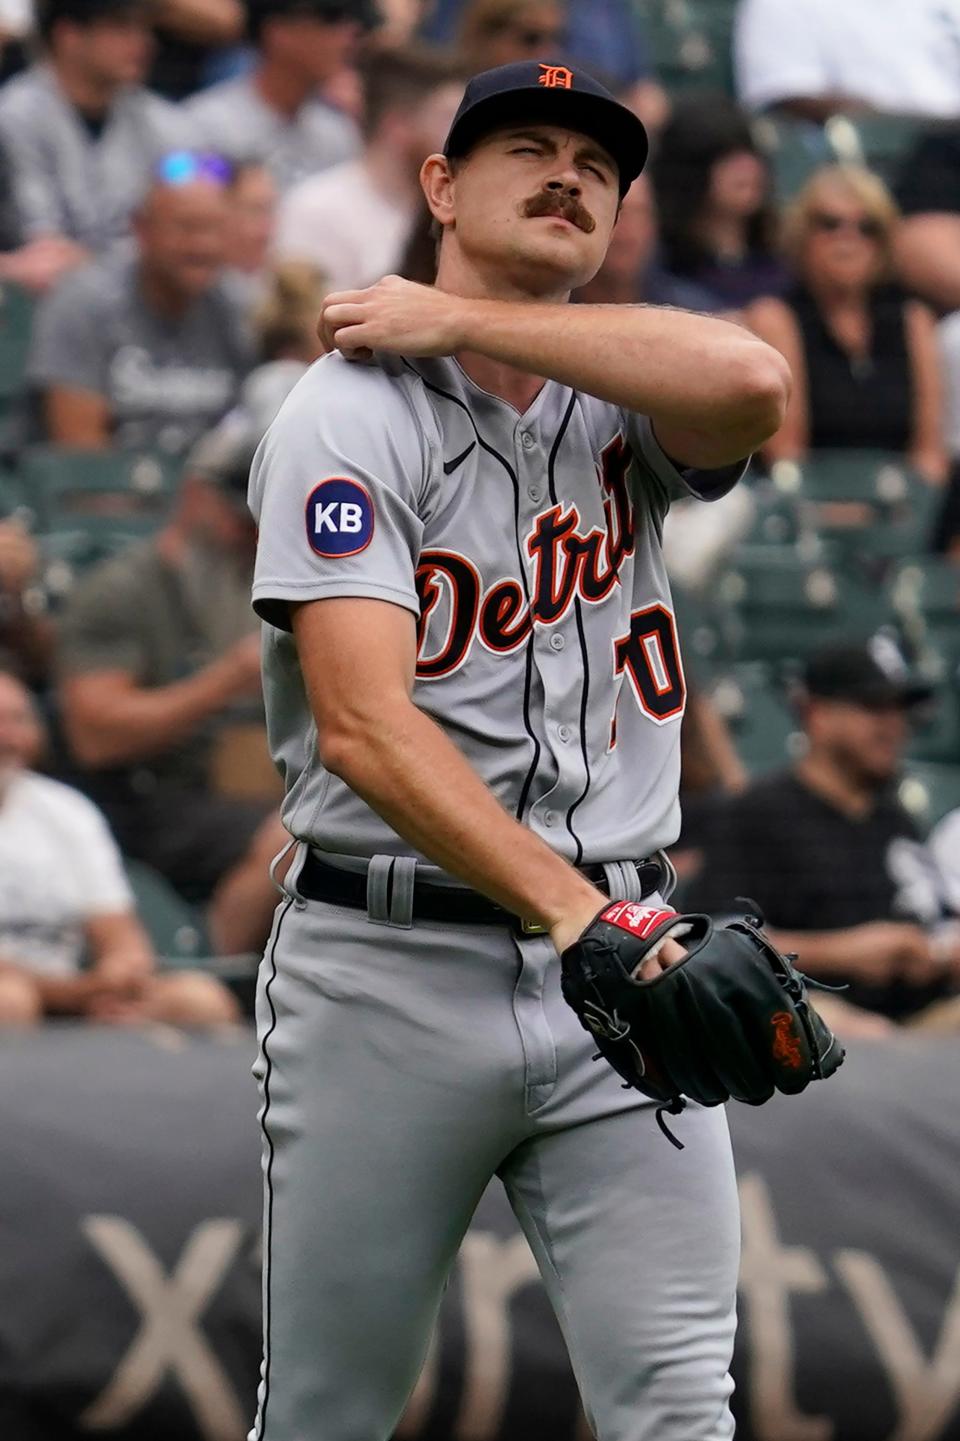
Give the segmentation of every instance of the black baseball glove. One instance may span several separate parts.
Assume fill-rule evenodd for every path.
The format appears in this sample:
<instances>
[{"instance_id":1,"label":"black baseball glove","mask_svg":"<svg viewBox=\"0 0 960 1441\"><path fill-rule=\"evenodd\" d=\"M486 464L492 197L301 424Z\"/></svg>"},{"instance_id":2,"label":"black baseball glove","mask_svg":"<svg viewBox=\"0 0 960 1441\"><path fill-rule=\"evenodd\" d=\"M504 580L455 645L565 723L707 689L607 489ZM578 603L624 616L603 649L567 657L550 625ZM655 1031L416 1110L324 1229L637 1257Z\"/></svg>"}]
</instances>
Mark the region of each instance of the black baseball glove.
<instances>
[{"instance_id":1,"label":"black baseball glove","mask_svg":"<svg viewBox=\"0 0 960 1441\"><path fill-rule=\"evenodd\" d=\"M665 1127L661 1112L679 1113L687 1097L709 1107L733 1098L756 1106L769 1100L776 1090L789 1094L800 1092L813 1080L830 1076L842 1062L845 1051L807 999L805 979L763 934L759 914L744 914L717 924L707 915L686 915L627 901L610 902L561 957L563 993L604 1057L628 1084L659 1102L657 1118L668 1139L680 1145ZM651 979L640 978L640 966L670 937L684 945L688 954Z\"/></svg>"}]
</instances>

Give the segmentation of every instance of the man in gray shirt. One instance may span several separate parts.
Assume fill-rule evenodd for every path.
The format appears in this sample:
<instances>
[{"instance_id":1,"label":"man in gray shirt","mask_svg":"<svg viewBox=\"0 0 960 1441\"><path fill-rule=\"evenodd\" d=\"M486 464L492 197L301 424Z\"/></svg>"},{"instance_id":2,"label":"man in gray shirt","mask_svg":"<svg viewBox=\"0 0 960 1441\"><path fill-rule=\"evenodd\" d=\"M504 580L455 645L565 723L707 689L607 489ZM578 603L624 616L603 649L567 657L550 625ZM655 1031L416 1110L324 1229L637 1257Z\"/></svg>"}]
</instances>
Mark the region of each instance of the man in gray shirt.
<instances>
[{"instance_id":1,"label":"man in gray shirt","mask_svg":"<svg viewBox=\"0 0 960 1441\"><path fill-rule=\"evenodd\" d=\"M321 100L317 89L346 66L362 30L371 26L376 15L369 0L249 0L250 34L256 49L256 62L250 73L208 89L186 105L205 146L234 160L256 157L268 165L282 191L311 174L350 157L359 150L359 135L353 121Z\"/></svg>"},{"instance_id":2,"label":"man in gray shirt","mask_svg":"<svg viewBox=\"0 0 960 1441\"><path fill-rule=\"evenodd\" d=\"M0 137L12 165L16 204L25 240L56 235L74 244L65 254L65 266L85 258L83 251L101 252L128 231L130 213L141 196L151 165L165 152L191 145L193 126L182 109L148 92L142 84L151 56L149 9L143 0L37 0L37 20L45 58L0 89Z\"/></svg>"},{"instance_id":3,"label":"man in gray shirt","mask_svg":"<svg viewBox=\"0 0 960 1441\"><path fill-rule=\"evenodd\" d=\"M157 450L179 456L229 408L254 360L242 293L223 266L230 205L213 158L183 156L182 173L154 183L135 218L136 254L111 256L68 277L42 305L36 323L27 375L41 411L43 433L51 441L65 445Z\"/></svg>"}]
</instances>

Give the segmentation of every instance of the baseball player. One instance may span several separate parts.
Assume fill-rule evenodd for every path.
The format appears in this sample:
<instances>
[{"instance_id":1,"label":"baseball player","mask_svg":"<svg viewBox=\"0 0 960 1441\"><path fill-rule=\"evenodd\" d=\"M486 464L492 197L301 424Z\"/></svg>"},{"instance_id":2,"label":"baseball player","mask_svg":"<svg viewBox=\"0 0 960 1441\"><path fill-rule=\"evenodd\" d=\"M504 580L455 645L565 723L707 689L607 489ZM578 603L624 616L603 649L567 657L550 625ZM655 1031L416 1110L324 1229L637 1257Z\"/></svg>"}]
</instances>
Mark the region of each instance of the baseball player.
<instances>
[{"instance_id":1,"label":"baseball player","mask_svg":"<svg viewBox=\"0 0 960 1441\"><path fill-rule=\"evenodd\" d=\"M728 1398L738 1251L736 1190L723 1108L690 1107L682 1118L684 1152L664 1144L647 1098L620 1085L561 996L558 957L613 897L661 906L672 881L662 850L678 836L679 740L686 688L659 535L672 494L718 498L738 480L745 456L780 426L790 382L781 357L736 324L680 311L564 304L600 267L621 202L648 150L641 123L585 72L525 61L475 76L468 85L443 151L424 161L421 183L441 236L435 287L388 277L369 289L330 295L320 324L329 349L289 396L254 460L250 499L260 527L253 601L264 625L265 696L272 753L286 780L285 822L297 845L262 968L257 1002L265 1180L264 1356L254 1441L387 1441L416 1382L449 1268L483 1189L498 1174L534 1252L569 1348L588 1418L601 1441L720 1441L733 1433ZM663 967L685 954L670 940L649 966Z\"/></svg>"}]
</instances>

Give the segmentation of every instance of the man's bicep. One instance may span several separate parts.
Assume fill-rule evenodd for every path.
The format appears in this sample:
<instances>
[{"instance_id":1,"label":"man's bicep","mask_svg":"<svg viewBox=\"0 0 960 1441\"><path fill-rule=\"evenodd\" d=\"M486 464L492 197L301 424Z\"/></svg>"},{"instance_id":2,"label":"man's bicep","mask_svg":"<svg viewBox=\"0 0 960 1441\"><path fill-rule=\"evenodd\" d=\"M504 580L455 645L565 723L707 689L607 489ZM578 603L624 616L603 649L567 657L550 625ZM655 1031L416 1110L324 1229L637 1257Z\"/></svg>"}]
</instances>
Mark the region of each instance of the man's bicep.
<instances>
[{"instance_id":1,"label":"man's bicep","mask_svg":"<svg viewBox=\"0 0 960 1441\"><path fill-rule=\"evenodd\" d=\"M290 606L292 627L305 684L320 736L359 725L409 698L414 685L417 645L417 618L413 611L387 601L344 595Z\"/></svg>"}]
</instances>

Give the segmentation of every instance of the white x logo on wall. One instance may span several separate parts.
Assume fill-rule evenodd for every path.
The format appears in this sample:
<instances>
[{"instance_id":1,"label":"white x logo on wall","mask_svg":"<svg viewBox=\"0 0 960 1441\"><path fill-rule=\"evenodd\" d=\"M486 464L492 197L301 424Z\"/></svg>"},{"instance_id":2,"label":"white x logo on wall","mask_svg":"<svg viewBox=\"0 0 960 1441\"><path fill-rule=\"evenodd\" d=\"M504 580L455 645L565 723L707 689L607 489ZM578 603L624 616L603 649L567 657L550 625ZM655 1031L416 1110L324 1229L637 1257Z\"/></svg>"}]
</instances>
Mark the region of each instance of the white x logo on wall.
<instances>
[{"instance_id":1,"label":"white x logo on wall","mask_svg":"<svg viewBox=\"0 0 960 1441\"><path fill-rule=\"evenodd\" d=\"M89 1216L82 1223L83 1231L109 1266L142 1317L139 1330L106 1387L81 1416L81 1425L90 1430L118 1429L152 1400L168 1373L177 1378L194 1411L198 1428L206 1441L237 1441L247 1430L235 1391L197 1321L218 1289L237 1252L244 1228L238 1220L218 1219L205 1222L194 1229L172 1274L168 1276L140 1233L124 1218L113 1216Z\"/></svg>"}]
</instances>

